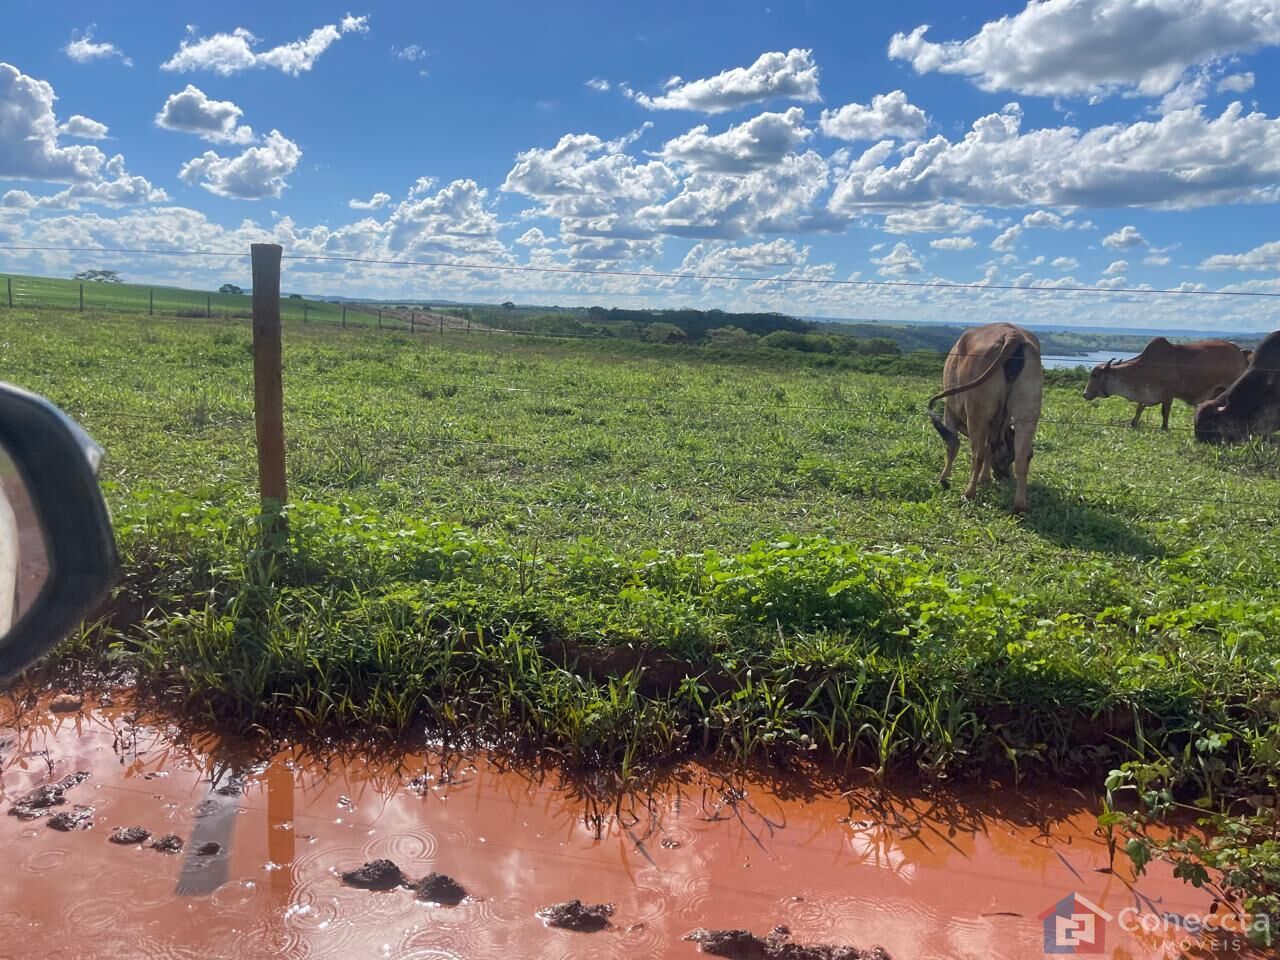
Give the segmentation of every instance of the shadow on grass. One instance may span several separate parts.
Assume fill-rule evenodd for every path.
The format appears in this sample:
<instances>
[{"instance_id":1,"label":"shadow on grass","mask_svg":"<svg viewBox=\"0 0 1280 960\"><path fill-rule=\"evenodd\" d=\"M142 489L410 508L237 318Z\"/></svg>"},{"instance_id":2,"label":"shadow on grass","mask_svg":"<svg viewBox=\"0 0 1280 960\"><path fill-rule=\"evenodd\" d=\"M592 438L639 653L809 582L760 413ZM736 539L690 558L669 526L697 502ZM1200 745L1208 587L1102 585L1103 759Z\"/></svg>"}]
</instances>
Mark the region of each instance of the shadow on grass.
<instances>
[{"instance_id":1,"label":"shadow on grass","mask_svg":"<svg viewBox=\"0 0 1280 960\"><path fill-rule=\"evenodd\" d=\"M1031 509L1022 521L1027 527L1058 546L1096 552L1127 555L1140 559L1152 559L1164 556L1163 547L1148 538L1135 522L1101 505L1066 494L1052 486L1030 483L1028 493ZM1012 487L1002 491L1002 499L1012 500Z\"/></svg>"}]
</instances>

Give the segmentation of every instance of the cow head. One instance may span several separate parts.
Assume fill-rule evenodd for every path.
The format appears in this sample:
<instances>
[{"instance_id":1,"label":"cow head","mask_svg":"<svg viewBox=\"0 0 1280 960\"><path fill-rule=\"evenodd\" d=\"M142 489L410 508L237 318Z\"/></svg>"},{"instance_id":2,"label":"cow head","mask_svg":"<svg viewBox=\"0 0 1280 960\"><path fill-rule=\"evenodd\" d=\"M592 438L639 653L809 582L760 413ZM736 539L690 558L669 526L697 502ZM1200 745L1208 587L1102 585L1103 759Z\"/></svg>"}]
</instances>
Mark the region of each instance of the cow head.
<instances>
[{"instance_id":1,"label":"cow head","mask_svg":"<svg viewBox=\"0 0 1280 960\"><path fill-rule=\"evenodd\" d=\"M1107 378L1116 359L1112 358L1105 363L1096 365L1092 370L1083 395L1084 400L1091 400L1101 397L1108 397L1110 393L1107 387Z\"/></svg>"},{"instance_id":2,"label":"cow head","mask_svg":"<svg viewBox=\"0 0 1280 960\"><path fill-rule=\"evenodd\" d=\"M1197 439L1206 442L1240 443L1253 435L1264 435L1280 429L1280 334L1271 334L1252 355L1250 367L1222 393L1200 406L1195 413L1194 428Z\"/></svg>"}]
</instances>

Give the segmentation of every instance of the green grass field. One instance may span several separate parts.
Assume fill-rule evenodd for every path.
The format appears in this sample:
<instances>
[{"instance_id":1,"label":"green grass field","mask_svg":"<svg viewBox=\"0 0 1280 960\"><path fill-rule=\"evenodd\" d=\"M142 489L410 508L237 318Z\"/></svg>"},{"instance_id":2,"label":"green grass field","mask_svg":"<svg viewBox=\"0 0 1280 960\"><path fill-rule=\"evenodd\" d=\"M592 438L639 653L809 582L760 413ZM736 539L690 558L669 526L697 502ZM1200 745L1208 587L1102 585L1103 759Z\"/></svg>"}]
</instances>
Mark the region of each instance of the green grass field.
<instances>
[{"instance_id":1,"label":"green grass field","mask_svg":"<svg viewBox=\"0 0 1280 960\"><path fill-rule=\"evenodd\" d=\"M551 751L571 765L613 771L624 782L654 765L701 752L783 762L800 754L889 774L1094 778L1131 761L1171 797L1228 800L1271 790L1280 744L1280 447L1266 440L1224 449L1195 443L1187 407L1176 408L1172 431L1127 428L1132 406L1116 399L1090 406L1069 374L1051 379L1033 463L1030 516L1010 517L1008 488L990 488L972 505L935 484L944 451L922 411L938 377L837 371L685 348L447 333L431 337L286 323L285 388L291 499L288 542L262 546L256 518L250 339L246 324L20 310L4 313L2 378L47 394L79 418L110 454L104 475L125 558L126 579L112 619L63 644L49 667L64 678L124 671L162 700L220 723L323 734L430 730L449 739Z\"/></svg>"}]
</instances>

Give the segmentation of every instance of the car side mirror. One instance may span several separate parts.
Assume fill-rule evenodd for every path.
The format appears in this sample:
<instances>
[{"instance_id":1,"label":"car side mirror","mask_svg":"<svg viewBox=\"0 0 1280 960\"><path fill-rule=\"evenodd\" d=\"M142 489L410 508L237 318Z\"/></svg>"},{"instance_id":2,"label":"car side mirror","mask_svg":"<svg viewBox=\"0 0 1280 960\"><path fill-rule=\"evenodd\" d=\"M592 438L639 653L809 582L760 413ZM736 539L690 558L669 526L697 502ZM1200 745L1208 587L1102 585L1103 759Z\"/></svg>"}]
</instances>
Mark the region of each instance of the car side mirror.
<instances>
[{"instance_id":1,"label":"car side mirror","mask_svg":"<svg viewBox=\"0 0 1280 960\"><path fill-rule=\"evenodd\" d=\"M118 555L108 512L96 477L103 451L78 424L46 399L0 382L0 682L21 671L51 649L105 598L118 568Z\"/></svg>"}]
</instances>

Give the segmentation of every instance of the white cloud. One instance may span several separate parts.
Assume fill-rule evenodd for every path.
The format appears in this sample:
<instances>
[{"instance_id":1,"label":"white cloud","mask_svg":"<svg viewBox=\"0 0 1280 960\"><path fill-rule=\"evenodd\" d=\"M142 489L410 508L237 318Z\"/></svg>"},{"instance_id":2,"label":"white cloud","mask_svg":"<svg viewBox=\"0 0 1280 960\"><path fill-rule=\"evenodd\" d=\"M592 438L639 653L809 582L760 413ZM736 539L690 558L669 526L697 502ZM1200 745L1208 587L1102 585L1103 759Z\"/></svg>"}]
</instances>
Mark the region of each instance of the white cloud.
<instances>
[{"instance_id":1,"label":"white cloud","mask_svg":"<svg viewBox=\"0 0 1280 960\"><path fill-rule=\"evenodd\" d=\"M1213 119L1200 108L1172 113L1153 121L1104 125L1082 132L1070 126L1021 132L1022 114L1016 103L976 121L962 140L952 143L941 135L913 146L895 164L893 147L886 140L871 147L846 170L831 199L832 210L851 216L864 209L946 199L981 205L1013 206L1026 205L1114 207L1142 206L1189 207L1231 202L1271 202L1280 197L1280 121L1259 112L1246 114L1237 102Z\"/></svg>"},{"instance_id":2,"label":"white cloud","mask_svg":"<svg viewBox=\"0 0 1280 960\"><path fill-rule=\"evenodd\" d=\"M888 138L917 139L923 136L928 126L927 116L922 109L910 103L902 90L896 90L887 94L873 96L870 106L852 102L834 111L823 110L820 121L821 130L826 136L851 141L877 141Z\"/></svg>"},{"instance_id":3,"label":"white cloud","mask_svg":"<svg viewBox=\"0 0 1280 960\"><path fill-rule=\"evenodd\" d=\"M94 42L93 37L96 25L91 24L79 35L73 30L72 38L64 49L65 54L74 61L82 64L101 59L119 58L124 66L133 66L133 61L123 53L121 49L111 43L103 42Z\"/></svg>"},{"instance_id":4,"label":"white cloud","mask_svg":"<svg viewBox=\"0 0 1280 960\"><path fill-rule=\"evenodd\" d=\"M189 83L184 90L169 96L154 119L155 125L169 130L192 133L210 142L243 145L254 141L255 135L250 126L238 124L243 112L234 102L212 100L197 87Z\"/></svg>"},{"instance_id":5,"label":"white cloud","mask_svg":"<svg viewBox=\"0 0 1280 960\"><path fill-rule=\"evenodd\" d=\"M349 15L342 20L341 26L330 24L316 28L305 38L261 51L254 49L259 40L247 29L239 27L228 33L220 33L202 38L192 35L182 40L178 51L160 69L179 72L207 70L226 76L257 67L273 67L288 75L297 76L312 69L321 55L344 34L368 32L367 17L353 17Z\"/></svg>"},{"instance_id":6,"label":"white cloud","mask_svg":"<svg viewBox=\"0 0 1280 960\"><path fill-rule=\"evenodd\" d=\"M1224 76L1218 83L1217 88L1218 92L1228 92L1243 93L1253 88L1255 84L1255 77L1252 71Z\"/></svg>"},{"instance_id":7,"label":"white cloud","mask_svg":"<svg viewBox=\"0 0 1280 960\"><path fill-rule=\"evenodd\" d=\"M1065 271L1073 270L1079 267L1079 262L1076 258L1068 256L1061 256L1054 258L1051 262L1051 266L1058 270Z\"/></svg>"},{"instance_id":8,"label":"white cloud","mask_svg":"<svg viewBox=\"0 0 1280 960\"><path fill-rule=\"evenodd\" d=\"M197 185L219 196L242 199L261 199L267 197L279 197L286 186L285 178L294 172L302 155L300 147L273 129L264 139L262 145L250 147L236 157L223 157L211 150L185 163L179 171L179 178L191 185Z\"/></svg>"},{"instance_id":9,"label":"white cloud","mask_svg":"<svg viewBox=\"0 0 1280 960\"><path fill-rule=\"evenodd\" d=\"M661 157L669 163L678 163L692 169L728 173L743 173L777 164L813 134L804 124L804 110L793 106L784 113L763 113L719 134L710 135L708 125L700 125L669 141L663 146Z\"/></svg>"},{"instance_id":10,"label":"white cloud","mask_svg":"<svg viewBox=\"0 0 1280 960\"><path fill-rule=\"evenodd\" d=\"M888 214L884 220L884 231L893 234L920 233L962 233L994 226L994 222L980 213L958 204L936 203L931 205L908 208Z\"/></svg>"},{"instance_id":11,"label":"white cloud","mask_svg":"<svg viewBox=\"0 0 1280 960\"><path fill-rule=\"evenodd\" d=\"M423 60L429 55L429 51L417 44L412 44L399 48L393 45L390 50L395 58L404 60L410 62L417 62Z\"/></svg>"},{"instance_id":12,"label":"white cloud","mask_svg":"<svg viewBox=\"0 0 1280 960\"><path fill-rule=\"evenodd\" d=\"M1012 252L1024 229L1021 225L1014 225L1009 227L994 239L990 245L992 250L1000 252Z\"/></svg>"},{"instance_id":13,"label":"white cloud","mask_svg":"<svg viewBox=\"0 0 1280 960\"><path fill-rule=\"evenodd\" d=\"M970 236L955 236L936 239L930 241L930 247L934 249L957 251L961 251L971 249L977 245L975 240Z\"/></svg>"},{"instance_id":14,"label":"white cloud","mask_svg":"<svg viewBox=\"0 0 1280 960\"><path fill-rule=\"evenodd\" d=\"M907 34L896 33L889 45L889 58L907 60L918 73L941 72L966 76L982 89L1048 96L1085 95L1102 96L1118 90L1156 97L1173 90L1186 69L1215 61L1232 54L1280 43L1280 0L1046 0L1028 3L1021 12L989 22L967 40L936 43L926 40L927 24Z\"/></svg>"},{"instance_id":15,"label":"white cloud","mask_svg":"<svg viewBox=\"0 0 1280 960\"><path fill-rule=\"evenodd\" d=\"M751 66L732 68L712 77L686 82L676 76L667 82L665 92L656 97L627 90L628 95L647 110L690 110L713 114L723 112L748 104L778 98L810 102L821 101L818 89L818 68L812 57L812 50L793 49L784 54L780 51L763 53Z\"/></svg>"},{"instance_id":16,"label":"white cloud","mask_svg":"<svg viewBox=\"0 0 1280 960\"><path fill-rule=\"evenodd\" d=\"M59 182L85 182L97 179L107 157L95 146L84 145L60 146L58 142L58 126L53 108L56 97L51 84L23 74L7 63L0 63L0 177Z\"/></svg>"},{"instance_id":17,"label":"white cloud","mask_svg":"<svg viewBox=\"0 0 1280 960\"><path fill-rule=\"evenodd\" d=\"M872 263L879 266L878 273L883 276L892 277L900 277L921 274L922 266L918 258L909 245L903 242L897 242L890 252L879 258L872 258Z\"/></svg>"},{"instance_id":18,"label":"white cloud","mask_svg":"<svg viewBox=\"0 0 1280 960\"><path fill-rule=\"evenodd\" d=\"M1130 267L1130 265L1128 261L1122 259L1111 262L1103 272L1103 276L1120 276L1126 274Z\"/></svg>"},{"instance_id":19,"label":"white cloud","mask_svg":"<svg viewBox=\"0 0 1280 960\"><path fill-rule=\"evenodd\" d=\"M107 125L82 115L72 115L56 129L58 133L64 135L81 139L99 140L108 138L108 129Z\"/></svg>"},{"instance_id":20,"label":"white cloud","mask_svg":"<svg viewBox=\"0 0 1280 960\"><path fill-rule=\"evenodd\" d=\"M532 248L549 246L554 244L554 240L546 235L539 227L532 227L516 238L515 243L519 245Z\"/></svg>"},{"instance_id":21,"label":"white cloud","mask_svg":"<svg viewBox=\"0 0 1280 960\"><path fill-rule=\"evenodd\" d=\"M365 210L367 211L380 209L384 206L391 200L391 196L384 192L376 192L369 200L351 199L348 202L349 208L356 210Z\"/></svg>"},{"instance_id":22,"label":"white cloud","mask_svg":"<svg viewBox=\"0 0 1280 960\"><path fill-rule=\"evenodd\" d=\"M1280 241L1271 241L1260 245L1245 253L1239 254L1219 254L1211 256L1201 262L1200 268L1208 270L1273 271L1280 270Z\"/></svg>"},{"instance_id":23,"label":"white cloud","mask_svg":"<svg viewBox=\"0 0 1280 960\"><path fill-rule=\"evenodd\" d=\"M1154 266L1166 266L1171 262L1171 258L1165 253L1159 252L1150 254L1144 258L1144 264Z\"/></svg>"},{"instance_id":24,"label":"white cloud","mask_svg":"<svg viewBox=\"0 0 1280 960\"><path fill-rule=\"evenodd\" d=\"M1116 250L1124 250L1148 246L1148 242L1133 225L1125 225L1119 230L1108 235L1102 241L1103 246Z\"/></svg>"},{"instance_id":25,"label":"white cloud","mask_svg":"<svg viewBox=\"0 0 1280 960\"><path fill-rule=\"evenodd\" d=\"M606 92L611 89L611 85L609 81L605 79L596 77L588 80L584 84L589 88L598 92Z\"/></svg>"},{"instance_id":26,"label":"white cloud","mask_svg":"<svg viewBox=\"0 0 1280 960\"><path fill-rule=\"evenodd\" d=\"M828 161L813 151L787 155L779 164L738 176L698 171L685 179L678 194L666 202L652 204L636 212L636 223L650 230L684 237L731 239L774 233L792 233L841 229L848 221L827 211L823 199L830 185Z\"/></svg>"},{"instance_id":27,"label":"white cloud","mask_svg":"<svg viewBox=\"0 0 1280 960\"><path fill-rule=\"evenodd\" d=\"M1047 210L1036 210L1023 216L1021 224L1024 228L1035 229L1070 230L1075 229L1086 230L1094 228L1092 222L1086 220L1081 222L1070 219L1065 219L1058 213Z\"/></svg>"}]
</instances>

